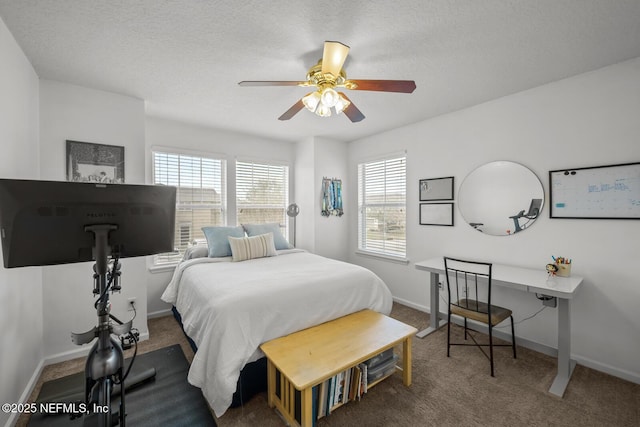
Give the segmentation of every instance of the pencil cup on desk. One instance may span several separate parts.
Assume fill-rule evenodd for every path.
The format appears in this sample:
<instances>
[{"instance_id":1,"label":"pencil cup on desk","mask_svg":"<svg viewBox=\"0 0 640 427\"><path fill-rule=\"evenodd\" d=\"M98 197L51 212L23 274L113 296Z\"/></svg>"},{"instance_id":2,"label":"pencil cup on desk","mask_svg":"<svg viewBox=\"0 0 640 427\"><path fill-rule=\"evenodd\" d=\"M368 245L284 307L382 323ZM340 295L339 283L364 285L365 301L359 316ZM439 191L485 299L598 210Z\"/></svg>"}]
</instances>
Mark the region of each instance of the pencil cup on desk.
<instances>
[{"instance_id":1,"label":"pencil cup on desk","mask_svg":"<svg viewBox=\"0 0 640 427\"><path fill-rule=\"evenodd\" d=\"M571 273L571 265L570 263L566 264L562 263L556 263L557 269L557 273L556 271L557 276L564 277L569 277Z\"/></svg>"}]
</instances>

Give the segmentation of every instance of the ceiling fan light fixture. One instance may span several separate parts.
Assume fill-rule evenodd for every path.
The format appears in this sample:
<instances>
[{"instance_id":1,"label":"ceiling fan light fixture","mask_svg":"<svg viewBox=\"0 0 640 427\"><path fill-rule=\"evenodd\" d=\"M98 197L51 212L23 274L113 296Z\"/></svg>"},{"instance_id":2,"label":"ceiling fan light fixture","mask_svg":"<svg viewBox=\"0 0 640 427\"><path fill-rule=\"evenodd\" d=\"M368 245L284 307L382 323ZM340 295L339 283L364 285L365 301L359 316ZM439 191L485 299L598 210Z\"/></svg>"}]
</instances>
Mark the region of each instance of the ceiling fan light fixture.
<instances>
[{"instance_id":1,"label":"ceiling fan light fixture","mask_svg":"<svg viewBox=\"0 0 640 427\"><path fill-rule=\"evenodd\" d=\"M321 100L321 96L318 91L317 91L310 93L301 99L303 100L302 101L305 106L309 111L314 112L315 112L317 107Z\"/></svg>"},{"instance_id":2,"label":"ceiling fan light fixture","mask_svg":"<svg viewBox=\"0 0 640 427\"><path fill-rule=\"evenodd\" d=\"M341 95L339 95L339 98L335 105L336 114L341 114L350 104L351 103L347 100Z\"/></svg>"},{"instance_id":3,"label":"ceiling fan light fixture","mask_svg":"<svg viewBox=\"0 0 640 427\"><path fill-rule=\"evenodd\" d=\"M343 68L350 49L348 45L335 41L325 41L323 55L321 59L307 71L306 81L242 81L237 84L241 86L284 86L315 87L314 91L301 98L277 119L284 121L289 120L304 108L321 117L329 117L334 112L330 111L335 108L335 115L343 113L353 123L362 121L365 117L357 107L344 93L336 91L342 89L380 92L411 93L417 88L414 80L347 80L347 74Z\"/></svg>"},{"instance_id":4,"label":"ceiling fan light fixture","mask_svg":"<svg viewBox=\"0 0 640 427\"><path fill-rule=\"evenodd\" d=\"M329 87L323 89L321 97L321 102L325 105L330 108L335 106L339 99L340 98L338 94L333 88Z\"/></svg>"},{"instance_id":5,"label":"ceiling fan light fixture","mask_svg":"<svg viewBox=\"0 0 640 427\"><path fill-rule=\"evenodd\" d=\"M315 112L318 116L323 117L327 117L331 116L331 108L326 105L322 103L320 103L317 108Z\"/></svg>"}]
</instances>

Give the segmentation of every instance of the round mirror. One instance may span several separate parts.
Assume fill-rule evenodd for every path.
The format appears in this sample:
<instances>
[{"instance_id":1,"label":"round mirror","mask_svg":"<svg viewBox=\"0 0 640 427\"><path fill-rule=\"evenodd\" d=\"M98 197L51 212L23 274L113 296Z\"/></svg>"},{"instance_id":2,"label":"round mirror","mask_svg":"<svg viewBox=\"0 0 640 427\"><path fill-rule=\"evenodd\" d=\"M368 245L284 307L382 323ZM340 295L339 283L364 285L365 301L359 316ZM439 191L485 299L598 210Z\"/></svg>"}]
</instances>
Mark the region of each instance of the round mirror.
<instances>
[{"instance_id":1,"label":"round mirror","mask_svg":"<svg viewBox=\"0 0 640 427\"><path fill-rule=\"evenodd\" d=\"M492 235L513 235L531 226L542 210L544 199L544 191L541 182L533 172L520 164L508 161L496 161L480 166L469 174L462 183L459 191L458 204L461 213L466 222L478 231Z\"/></svg>"}]
</instances>

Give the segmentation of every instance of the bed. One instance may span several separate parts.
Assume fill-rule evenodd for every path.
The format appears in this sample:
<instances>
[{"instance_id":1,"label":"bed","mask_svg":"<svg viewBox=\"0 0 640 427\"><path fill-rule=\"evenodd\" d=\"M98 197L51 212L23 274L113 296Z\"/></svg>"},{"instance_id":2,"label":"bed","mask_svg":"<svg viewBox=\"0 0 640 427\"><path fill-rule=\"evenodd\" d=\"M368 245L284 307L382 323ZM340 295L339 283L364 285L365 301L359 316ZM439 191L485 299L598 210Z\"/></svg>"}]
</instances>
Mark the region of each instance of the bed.
<instances>
[{"instance_id":1,"label":"bed","mask_svg":"<svg viewBox=\"0 0 640 427\"><path fill-rule=\"evenodd\" d=\"M259 349L261 343L367 308L389 315L392 305L391 292L380 278L365 268L312 254L299 249L277 250L277 255L233 263L231 257L197 258L184 261L177 266L172 279L162 296L163 301L173 304L180 314L185 333L195 342L197 349L187 379L193 385L199 387L217 416L222 416L230 406L243 366L264 356Z\"/></svg>"}]
</instances>

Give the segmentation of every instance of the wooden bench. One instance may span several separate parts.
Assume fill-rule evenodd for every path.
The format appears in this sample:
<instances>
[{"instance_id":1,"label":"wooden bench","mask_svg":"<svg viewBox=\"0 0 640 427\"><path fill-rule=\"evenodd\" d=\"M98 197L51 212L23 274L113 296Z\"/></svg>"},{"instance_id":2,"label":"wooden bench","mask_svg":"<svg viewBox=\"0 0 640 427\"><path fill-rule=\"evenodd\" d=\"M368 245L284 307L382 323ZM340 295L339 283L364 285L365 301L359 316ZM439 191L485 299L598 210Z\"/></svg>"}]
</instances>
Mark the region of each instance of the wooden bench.
<instances>
[{"instance_id":1,"label":"wooden bench","mask_svg":"<svg viewBox=\"0 0 640 427\"><path fill-rule=\"evenodd\" d=\"M268 360L268 403L270 407L276 407L291 425L312 426L312 388L340 373L361 363L386 350L402 343L403 347L402 367L403 383L408 387L411 383L411 341L418 329L371 310L363 310L262 344L261 348ZM300 391L300 424L295 420L296 395L295 390ZM276 369L280 374L279 389L281 394L276 396Z\"/></svg>"}]
</instances>

